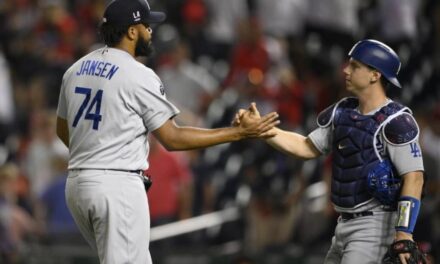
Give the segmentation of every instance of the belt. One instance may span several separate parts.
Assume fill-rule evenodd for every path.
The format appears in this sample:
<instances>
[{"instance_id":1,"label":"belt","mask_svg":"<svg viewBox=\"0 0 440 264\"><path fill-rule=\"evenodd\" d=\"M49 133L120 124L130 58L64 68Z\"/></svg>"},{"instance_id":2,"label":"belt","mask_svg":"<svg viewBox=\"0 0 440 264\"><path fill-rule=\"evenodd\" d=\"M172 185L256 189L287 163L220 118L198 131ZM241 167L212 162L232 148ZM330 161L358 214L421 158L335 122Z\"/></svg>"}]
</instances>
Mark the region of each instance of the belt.
<instances>
[{"instance_id":1,"label":"belt","mask_svg":"<svg viewBox=\"0 0 440 264\"><path fill-rule=\"evenodd\" d=\"M142 176L143 174L144 176L144 171L142 170L130 170L114 169L72 169L73 171L76 170L103 170L118 171L132 173L137 174Z\"/></svg>"},{"instance_id":2,"label":"belt","mask_svg":"<svg viewBox=\"0 0 440 264\"><path fill-rule=\"evenodd\" d=\"M142 175L144 174L143 170L126 170L112 169L108 169L106 170L117 171L126 172L133 173L137 174Z\"/></svg>"},{"instance_id":3,"label":"belt","mask_svg":"<svg viewBox=\"0 0 440 264\"><path fill-rule=\"evenodd\" d=\"M349 220L354 219L356 218L365 216L369 216L373 215L373 212L371 211L363 211L365 212L353 213L346 213L344 212L340 213L342 219L345 220Z\"/></svg>"}]
</instances>

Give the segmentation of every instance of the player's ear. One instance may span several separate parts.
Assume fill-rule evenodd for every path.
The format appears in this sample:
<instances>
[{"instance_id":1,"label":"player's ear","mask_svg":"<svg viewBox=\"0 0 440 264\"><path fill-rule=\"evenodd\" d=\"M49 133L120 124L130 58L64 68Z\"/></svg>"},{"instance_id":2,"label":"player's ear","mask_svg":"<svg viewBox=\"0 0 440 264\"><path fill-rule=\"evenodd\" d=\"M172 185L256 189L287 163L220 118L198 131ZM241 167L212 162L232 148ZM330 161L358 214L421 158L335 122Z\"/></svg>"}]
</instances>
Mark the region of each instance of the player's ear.
<instances>
[{"instance_id":1,"label":"player's ear","mask_svg":"<svg viewBox=\"0 0 440 264\"><path fill-rule=\"evenodd\" d=\"M138 34L137 30L134 26L130 26L127 30L127 37L131 40L133 40L137 38L137 34Z\"/></svg>"},{"instance_id":2,"label":"player's ear","mask_svg":"<svg viewBox=\"0 0 440 264\"><path fill-rule=\"evenodd\" d=\"M380 80L382 74L378 71L377 70L373 70L372 72L371 81L372 83L376 82Z\"/></svg>"}]
</instances>

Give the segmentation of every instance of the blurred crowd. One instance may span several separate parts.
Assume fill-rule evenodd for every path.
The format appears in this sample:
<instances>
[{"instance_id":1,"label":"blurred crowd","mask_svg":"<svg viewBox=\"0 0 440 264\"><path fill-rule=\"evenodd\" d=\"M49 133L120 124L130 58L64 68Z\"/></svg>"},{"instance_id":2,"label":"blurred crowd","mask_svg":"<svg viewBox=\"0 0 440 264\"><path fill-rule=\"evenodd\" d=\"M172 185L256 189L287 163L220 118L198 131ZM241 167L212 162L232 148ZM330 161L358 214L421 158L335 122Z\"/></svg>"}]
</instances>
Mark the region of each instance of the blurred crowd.
<instances>
[{"instance_id":1,"label":"blurred crowd","mask_svg":"<svg viewBox=\"0 0 440 264\"><path fill-rule=\"evenodd\" d=\"M426 186L415 237L425 251L440 260L440 1L433 0L149 0L152 8L167 12L166 23L153 27L154 56L141 62L154 69L162 80L168 97L181 111L177 118L179 124L212 127L229 126L235 112L255 101L261 113L279 112L282 128L306 134L316 127L316 114L346 94L342 71L349 50L356 41L366 38L375 38L388 44L397 51L403 62L399 77L404 89L390 89L389 96L411 107L419 123L426 173ZM68 151L55 135L55 112L63 73L73 62L90 51L103 45L96 31L108 0L0 0L0 263L20 263L22 246L36 240L39 244L81 240L64 202L64 190ZM305 254L317 248L321 240L329 243L336 216L328 200L329 160L325 158L306 162L293 159L274 150L262 141L253 140L221 145L203 150L169 154L151 137L150 170L154 183L148 195L153 226L171 222L234 206L242 208L243 219L238 223L178 240L174 245L212 245L232 240L241 241L240 255L246 256L241 263L251 263L252 258L268 251L284 250L288 244L298 245Z\"/></svg>"}]
</instances>

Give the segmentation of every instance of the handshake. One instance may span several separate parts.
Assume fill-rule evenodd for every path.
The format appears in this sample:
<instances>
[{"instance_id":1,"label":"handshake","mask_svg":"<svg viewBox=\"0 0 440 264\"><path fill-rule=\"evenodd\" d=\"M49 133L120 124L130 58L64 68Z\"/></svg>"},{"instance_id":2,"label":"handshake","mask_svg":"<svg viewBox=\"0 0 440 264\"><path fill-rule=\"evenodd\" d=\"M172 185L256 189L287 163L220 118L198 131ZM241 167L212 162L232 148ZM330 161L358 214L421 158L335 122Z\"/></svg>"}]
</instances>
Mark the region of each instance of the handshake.
<instances>
[{"instance_id":1,"label":"handshake","mask_svg":"<svg viewBox=\"0 0 440 264\"><path fill-rule=\"evenodd\" d=\"M266 115L261 116L256 106L257 105L253 101L247 109L241 109L236 113L232 122L232 126L241 129L241 133L244 138L268 138L276 136L276 130L273 128L281 122L278 119L278 115L276 112L272 112Z\"/></svg>"}]
</instances>

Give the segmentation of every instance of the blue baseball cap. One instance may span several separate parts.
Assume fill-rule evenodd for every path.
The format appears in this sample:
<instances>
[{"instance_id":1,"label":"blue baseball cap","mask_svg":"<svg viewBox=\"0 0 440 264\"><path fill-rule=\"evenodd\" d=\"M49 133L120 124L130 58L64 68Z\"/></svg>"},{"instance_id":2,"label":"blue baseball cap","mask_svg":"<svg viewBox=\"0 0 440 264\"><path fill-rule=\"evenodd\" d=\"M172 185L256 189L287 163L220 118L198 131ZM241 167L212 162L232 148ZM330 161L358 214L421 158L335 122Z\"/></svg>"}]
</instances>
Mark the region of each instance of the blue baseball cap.
<instances>
[{"instance_id":1,"label":"blue baseball cap","mask_svg":"<svg viewBox=\"0 0 440 264\"><path fill-rule=\"evenodd\" d=\"M149 24L153 24L163 22L166 18L166 14L162 12L151 11L150 7L147 0L114 0L109 3L104 12L103 19L103 23L107 23L112 25L125 26L143 23Z\"/></svg>"}]
</instances>

